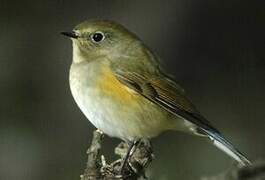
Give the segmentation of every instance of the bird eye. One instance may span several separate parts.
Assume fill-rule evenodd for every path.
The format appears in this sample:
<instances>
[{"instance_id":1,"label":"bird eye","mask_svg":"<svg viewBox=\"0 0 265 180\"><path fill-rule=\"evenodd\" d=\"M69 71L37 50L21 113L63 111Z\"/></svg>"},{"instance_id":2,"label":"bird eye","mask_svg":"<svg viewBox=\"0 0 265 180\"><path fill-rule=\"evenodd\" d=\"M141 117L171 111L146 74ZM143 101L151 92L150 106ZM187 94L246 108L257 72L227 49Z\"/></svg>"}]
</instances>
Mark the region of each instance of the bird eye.
<instances>
[{"instance_id":1,"label":"bird eye","mask_svg":"<svg viewBox=\"0 0 265 180\"><path fill-rule=\"evenodd\" d=\"M92 41L96 43L103 41L105 37L103 33L101 32L96 32L92 34L91 37Z\"/></svg>"}]
</instances>

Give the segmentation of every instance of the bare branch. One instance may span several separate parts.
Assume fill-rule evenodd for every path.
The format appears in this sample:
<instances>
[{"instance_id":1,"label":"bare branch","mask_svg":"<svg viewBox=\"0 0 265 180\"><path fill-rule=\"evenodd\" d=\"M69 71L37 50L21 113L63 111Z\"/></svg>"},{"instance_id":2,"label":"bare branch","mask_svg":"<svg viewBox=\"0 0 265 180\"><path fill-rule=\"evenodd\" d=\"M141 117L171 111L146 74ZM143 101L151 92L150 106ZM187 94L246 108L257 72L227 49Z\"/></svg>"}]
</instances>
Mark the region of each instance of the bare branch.
<instances>
[{"instance_id":1,"label":"bare branch","mask_svg":"<svg viewBox=\"0 0 265 180\"><path fill-rule=\"evenodd\" d=\"M115 149L115 154L121 157L113 162L109 164L106 161L104 156L100 154L101 145L103 134L98 131L94 131L91 146L89 147L87 152L88 156L87 165L83 175L81 175L81 180L99 180L97 179L106 180L104 179L136 180L141 177L145 178L145 171L148 166L151 162L153 158L152 150L151 145L149 140L145 139L141 140L136 146L134 152L128 160L121 174L121 165L124 157L128 150L128 145L124 142L120 143Z\"/></svg>"},{"instance_id":2,"label":"bare branch","mask_svg":"<svg viewBox=\"0 0 265 180\"><path fill-rule=\"evenodd\" d=\"M83 175L79 176L81 177L81 180L88 180L101 179L100 169L102 164L101 163L100 158L100 154L101 144L103 137L103 133L97 130L93 132L93 137L92 142L90 146L87 151L88 156L87 161L87 165Z\"/></svg>"}]
</instances>

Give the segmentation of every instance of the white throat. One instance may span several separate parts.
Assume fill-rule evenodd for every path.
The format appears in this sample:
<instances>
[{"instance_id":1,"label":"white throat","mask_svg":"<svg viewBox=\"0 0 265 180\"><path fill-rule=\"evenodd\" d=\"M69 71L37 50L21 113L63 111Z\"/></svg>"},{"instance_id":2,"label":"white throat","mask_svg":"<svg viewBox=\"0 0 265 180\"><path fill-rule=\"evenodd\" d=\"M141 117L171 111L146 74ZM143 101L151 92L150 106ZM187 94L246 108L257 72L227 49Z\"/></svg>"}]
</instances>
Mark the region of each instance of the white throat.
<instances>
[{"instance_id":1,"label":"white throat","mask_svg":"<svg viewBox=\"0 0 265 180\"><path fill-rule=\"evenodd\" d=\"M74 39L72 43L73 49L73 63L79 63L83 61L85 61L84 57L82 56L79 48L75 42L74 43Z\"/></svg>"}]
</instances>

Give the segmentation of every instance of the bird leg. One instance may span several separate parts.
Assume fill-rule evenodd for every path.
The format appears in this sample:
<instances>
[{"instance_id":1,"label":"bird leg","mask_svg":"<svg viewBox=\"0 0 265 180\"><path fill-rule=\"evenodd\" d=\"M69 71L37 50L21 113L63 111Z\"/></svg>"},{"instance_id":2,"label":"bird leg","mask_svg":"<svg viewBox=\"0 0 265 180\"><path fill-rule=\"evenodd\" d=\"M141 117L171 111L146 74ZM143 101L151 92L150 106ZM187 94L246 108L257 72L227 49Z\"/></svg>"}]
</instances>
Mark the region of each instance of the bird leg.
<instances>
[{"instance_id":1,"label":"bird leg","mask_svg":"<svg viewBox=\"0 0 265 180\"><path fill-rule=\"evenodd\" d=\"M140 141L139 140L135 140L133 141L128 143L129 145L128 151L127 152L121 163L120 174L123 174L123 172L125 168L127 162L131 156L134 152L137 145Z\"/></svg>"}]
</instances>

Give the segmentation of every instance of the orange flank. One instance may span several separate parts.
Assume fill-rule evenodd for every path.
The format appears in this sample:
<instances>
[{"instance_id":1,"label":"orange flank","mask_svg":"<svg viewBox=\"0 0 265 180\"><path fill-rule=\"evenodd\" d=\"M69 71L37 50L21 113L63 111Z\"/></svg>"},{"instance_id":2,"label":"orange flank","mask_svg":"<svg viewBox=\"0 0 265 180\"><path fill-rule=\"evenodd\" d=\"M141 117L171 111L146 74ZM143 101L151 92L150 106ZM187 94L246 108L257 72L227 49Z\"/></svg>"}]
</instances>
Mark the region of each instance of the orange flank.
<instances>
[{"instance_id":1,"label":"orange flank","mask_svg":"<svg viewBox=\"0 0 265 180\"><path fill-rule=\"evenodd\" d=\"M132 103L138 102L136 101L141 99L140 98L139 95L128 88L121 83L119 81L113 74L113 72L109 69L110 68L105 66L104 68L103 66L101 73L102 73L97 83L98 88L102 89L102 91L105 91L105 94L117 99L117 100L121 100L125 102Z\"/></svg>"}]
</instances>

